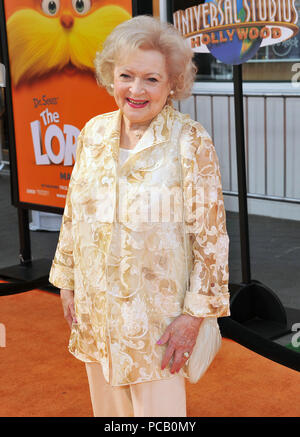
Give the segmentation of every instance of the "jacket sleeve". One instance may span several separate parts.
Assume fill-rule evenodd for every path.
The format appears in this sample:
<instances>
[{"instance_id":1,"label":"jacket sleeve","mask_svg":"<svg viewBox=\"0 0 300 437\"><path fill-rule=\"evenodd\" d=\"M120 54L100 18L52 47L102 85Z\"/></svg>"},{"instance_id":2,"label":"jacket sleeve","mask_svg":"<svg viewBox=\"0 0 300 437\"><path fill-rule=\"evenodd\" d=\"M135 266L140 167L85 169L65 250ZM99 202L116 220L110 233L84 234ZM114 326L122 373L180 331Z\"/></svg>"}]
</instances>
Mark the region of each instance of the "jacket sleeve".
<instances>
[{"instance_id":1,"label":"jacket sleeve","mask_svg":"<svg viewBox=\"0 0 300 437\"><path fill-rule=\"evenodd\" d=\"M67 289L74 290L74 275L73 270L74 266L73 255L72 219L72 212L71 195L73 183L73 178L79 166L80 160L80 155L83 146L84 128L80 133L77 139L76 156L76 161L73 168L67 193L66 200L58 242L55 254L50 271L49 278L49 282L59 289Z\"/></svg>"},{"instance_id":2,"label":"jacket sleeve","mask_svg":"<svg viewBox=\"0 0 300 437\"><path fill-rule=\"evenodd\" d=\"M186 234L191 260L190 269L189 286L184 299L183 313L189 314L198 317L222 317L230 315L228 283L229 276L228 261L229 240L226 228L226 215L224 205L218 157L211 139L206 131L200 124L195 122L195 124L183 128L182 148L185 216L185 224Z\"/></svg>"}]
</instances>

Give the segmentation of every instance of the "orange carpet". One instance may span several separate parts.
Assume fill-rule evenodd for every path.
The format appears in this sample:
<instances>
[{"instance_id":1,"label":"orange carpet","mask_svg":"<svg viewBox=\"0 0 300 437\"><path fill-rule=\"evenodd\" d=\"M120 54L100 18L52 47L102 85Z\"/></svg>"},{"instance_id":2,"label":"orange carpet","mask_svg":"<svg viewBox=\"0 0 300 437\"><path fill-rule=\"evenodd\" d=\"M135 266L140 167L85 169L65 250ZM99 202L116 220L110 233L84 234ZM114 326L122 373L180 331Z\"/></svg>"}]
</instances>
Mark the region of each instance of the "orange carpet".
<instances>
[{"instance_id":1,"label":"orange carpet","mask_svg":"<svg viewBox=\"0 0 300 437\"><path fill-rule=\"evenodd\" d=\"M90 417L92 413L84 364L74 358L67 350L69 331L63 315L59 296L43 291L36 290L16 295L0 297L0 327L6 326L6 347L0 347L0 417ZM197 385L187 384L188 417L300 417L300 398L299 393L300 373L266 359L230 340L224 338L221 350L210 368Z\"/></svg>"}]
</instances>

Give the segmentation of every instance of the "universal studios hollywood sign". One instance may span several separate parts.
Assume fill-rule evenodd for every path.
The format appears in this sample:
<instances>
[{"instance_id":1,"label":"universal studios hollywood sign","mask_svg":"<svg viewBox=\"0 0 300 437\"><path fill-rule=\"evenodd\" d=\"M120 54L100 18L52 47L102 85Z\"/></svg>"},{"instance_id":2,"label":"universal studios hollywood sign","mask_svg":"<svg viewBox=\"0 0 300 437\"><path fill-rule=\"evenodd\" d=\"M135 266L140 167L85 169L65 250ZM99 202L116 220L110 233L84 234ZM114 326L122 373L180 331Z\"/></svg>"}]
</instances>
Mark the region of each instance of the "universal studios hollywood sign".
<instances>
[{"instance_id":1,"label":"universal studios hollywood sign","mask_svg":"<svg viewBox=\"0 0 300 437\"><path fill-rule=\"evenodd\" d=\"M299 30L297 25L298 15L294 0L206 0L204 3L174 12L173 17L174 25L189 42L194 52L209 52L222 62L229 64L241 64L252 58L260 47L271 45L287 40L295 36Z\"/></svg>"}]
</instances>

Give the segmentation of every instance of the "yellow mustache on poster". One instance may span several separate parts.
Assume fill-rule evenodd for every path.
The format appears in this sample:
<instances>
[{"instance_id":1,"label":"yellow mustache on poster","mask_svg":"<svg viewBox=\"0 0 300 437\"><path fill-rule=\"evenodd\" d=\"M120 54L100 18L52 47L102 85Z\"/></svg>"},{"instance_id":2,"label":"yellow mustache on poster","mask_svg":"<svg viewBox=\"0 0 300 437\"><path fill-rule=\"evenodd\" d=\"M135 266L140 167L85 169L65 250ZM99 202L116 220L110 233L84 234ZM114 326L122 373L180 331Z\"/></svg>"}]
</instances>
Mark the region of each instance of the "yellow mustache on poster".
<instances>
[{"instance_id":1,"label":"yellow mustache on poster","mask_svg":"<svg viewBox=\"0 0 300 437\"><path fill-rule=\"evenodd\" d=\"M10 67L13 84L17 86L22 82L37 79L48 73L61 70L70 64L82 71L94 71L94 59L97 50L101 50L102 44L113 28L122 22L131 18L130 14L124 9L118 6L113 5L101 7L94 12L84 17L74 17L74 23L72 28L65 28L61 23L59 18L47 17L32 9L24 9L16 12L7 20L7 30L10 55Z\"/></svg>"}]
</instances>

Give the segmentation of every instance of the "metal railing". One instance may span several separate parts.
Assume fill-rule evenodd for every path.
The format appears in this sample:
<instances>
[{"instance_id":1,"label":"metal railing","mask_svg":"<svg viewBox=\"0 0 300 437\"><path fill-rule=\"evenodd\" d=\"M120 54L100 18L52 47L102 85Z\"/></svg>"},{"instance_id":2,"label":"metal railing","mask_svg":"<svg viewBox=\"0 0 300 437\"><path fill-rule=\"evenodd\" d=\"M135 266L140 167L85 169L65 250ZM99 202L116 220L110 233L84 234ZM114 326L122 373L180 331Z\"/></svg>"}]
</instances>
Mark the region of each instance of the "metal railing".
<instances>
[{"instance_id":1,"label":"metal railing","mask_svg":"<svg viewBox=\"0 0 300 437\"><path fill-rule=\"evenodd\" d=\"M8 162L3 160L4 137L4 125L2 117L3 117L5 110L5 97L4 93L5 83L5 68L4 64L0 63L0 171L2 171L3 170L5 166L9 164Z\"/></svg>"},{"instance_id":2,"label":"metal railing","mask_svg":"<svg viewBox=\"0 0 300 437\"><path fill-rule=\"evenodd\" d=\"M294 94L286 95L279 91L265 94L252 92L244 94L245 153L246 160L247 190L249 198L300 204L300 95ZM226 93L222 92L218 93L198 92L185 101L177 103L176 107L183 113L188 113L205 127L213 139L219 159L223 184L223 193L230 196L238 196L236 167L234 100L232 92Z\"/></svg>"}]
</instances>

